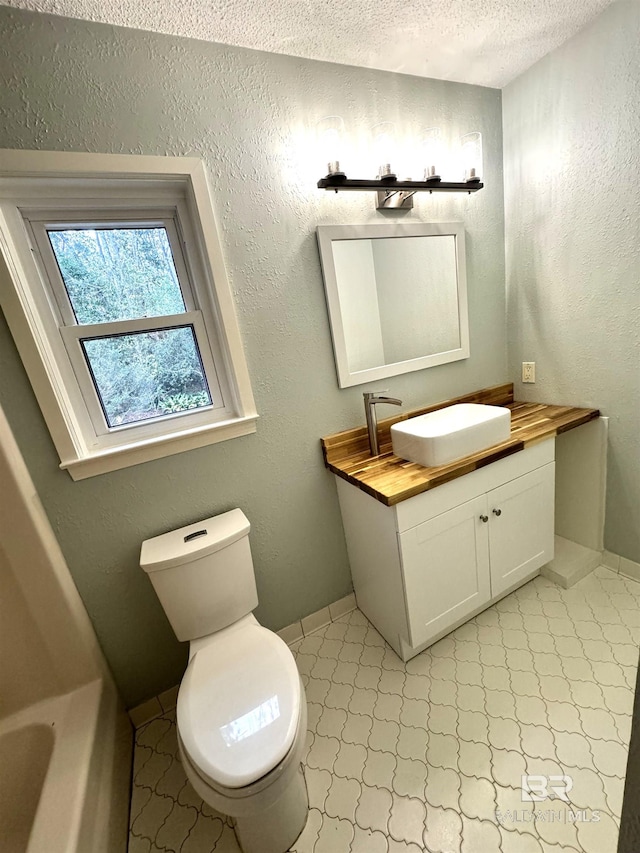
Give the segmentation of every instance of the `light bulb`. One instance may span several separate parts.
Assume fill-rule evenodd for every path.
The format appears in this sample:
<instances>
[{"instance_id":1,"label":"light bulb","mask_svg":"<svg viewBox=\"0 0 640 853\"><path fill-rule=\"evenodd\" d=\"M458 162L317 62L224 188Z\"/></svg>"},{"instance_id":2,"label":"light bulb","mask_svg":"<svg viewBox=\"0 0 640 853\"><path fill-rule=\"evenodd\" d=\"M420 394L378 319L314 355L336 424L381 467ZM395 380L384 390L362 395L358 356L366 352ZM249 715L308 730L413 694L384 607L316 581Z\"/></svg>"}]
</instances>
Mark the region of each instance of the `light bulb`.
<instances>
[{"instance_id":1,"label":"light bulb","mask_svg":"<svg viewBox=\"0 0 640 853\"><path fill-rule=\"evenodd\" d=\"M316 135L319 157L323 157L327 163L327 169L328 175L337 176L345 176L340 167L340 161L344 154L345 132L344 120L339 116L335 115L325 117L316 124Z\"/></svg>"},{"instance_id":2,"label":"light bulb","mask_svg":"<svg viewBox=\"0 0 640 853\"><path fill-rule=\"evenodd\" d=\"M460 142L463 173L465 182L480 182L482 179L483 165L482 142L482 136L480 132L471 132L461 137Z\"/></svg>"},{"instance_id":3,"label":"light bulb","mask_svg":"<svg viewBox=\"0 0 640 853\"><path fill-rule=\"evenodd\" d=\"M378 168L377 176L379 179L386 178L395 179L395 174L392 170L391 165L392 158L395 153L395 125L391 122L382 122L372 127L371 132L371 146Z\"/></svg>"},{"instance_id":4,"label":"light bulb","mask_svg":"<svg viewBox=\"0 0 640 853\"><path fill-rule=\"evenodd\" d=\"M425 130L422 135L421 144L422 165L424 169L424 181L441 179L441 173L443 162L443 155L444 151L441 133L440 129L435 127Z\"/></svg>"}]
</instances>

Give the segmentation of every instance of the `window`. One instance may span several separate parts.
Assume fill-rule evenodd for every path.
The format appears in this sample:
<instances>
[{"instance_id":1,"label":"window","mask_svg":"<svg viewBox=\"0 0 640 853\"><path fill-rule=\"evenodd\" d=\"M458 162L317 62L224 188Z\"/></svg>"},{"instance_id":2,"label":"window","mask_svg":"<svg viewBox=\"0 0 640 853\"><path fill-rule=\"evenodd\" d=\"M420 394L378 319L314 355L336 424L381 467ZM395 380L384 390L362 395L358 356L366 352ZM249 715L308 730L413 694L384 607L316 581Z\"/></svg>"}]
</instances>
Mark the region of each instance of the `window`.
<instances>
[{"instance_id":1,"label":"window","mask_svg":"<svg viewBox=\"0 0 640 853\"><path fill-rule=\"evenodd\" d=\"M0 169L0 245L13 287L1 302L65 467L75 479L254 431L256 415L229 288L225 275L201 162L174 158L137 158L102 155L72 155L32 152L0 152L19 164L65 166L65 174L38 176ZM87 157L94 166L110 167L108 180L99 170L85 178ZM158 167L171 168L171 179L164 179Z\"/></svg>"},{"instance_id":2,"label":"window","mask_svg":"<svg viewBox=\"0 0 640 853\"><path fill-rule=\"evenodd\" d=\"M89 222L68 221L39 213L23 213L50 289L54 297L59 329L71 365L86 404L99 444L119 443L123 427L152 422L185 412L206 408L206 420L217 421L229 415L217 376L214 353L207 336L201 312L196 306L178 236L178 223L170 218L137 220L93 217Z\"/></svg>"}]
</instances>

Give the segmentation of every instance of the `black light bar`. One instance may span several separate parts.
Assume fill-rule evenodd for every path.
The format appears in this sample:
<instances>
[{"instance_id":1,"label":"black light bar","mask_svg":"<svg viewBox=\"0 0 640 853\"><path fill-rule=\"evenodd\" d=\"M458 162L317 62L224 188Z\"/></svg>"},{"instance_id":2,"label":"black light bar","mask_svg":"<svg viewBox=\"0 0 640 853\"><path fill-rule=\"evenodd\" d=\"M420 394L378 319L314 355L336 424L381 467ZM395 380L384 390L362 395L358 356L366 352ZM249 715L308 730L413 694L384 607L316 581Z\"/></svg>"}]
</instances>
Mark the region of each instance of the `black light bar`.
<instances>
[{"instance_id":1,"label":"black light bar","mask_svg":"<svg viewBox=\"0 0 640 853\"><path fill-rule=\"evenodd\" d=\"M351 179L341 176L328 175L318 181L317 187L321 189L339 191L367 191L388 192L392 191L415 192L425 191L430 192L463 192L472 193L481 189L485 186L479 179L466 182L448 182L435 179L424 181L401 180L384 178L380 179Z\"/></svg>"}]
</instances>

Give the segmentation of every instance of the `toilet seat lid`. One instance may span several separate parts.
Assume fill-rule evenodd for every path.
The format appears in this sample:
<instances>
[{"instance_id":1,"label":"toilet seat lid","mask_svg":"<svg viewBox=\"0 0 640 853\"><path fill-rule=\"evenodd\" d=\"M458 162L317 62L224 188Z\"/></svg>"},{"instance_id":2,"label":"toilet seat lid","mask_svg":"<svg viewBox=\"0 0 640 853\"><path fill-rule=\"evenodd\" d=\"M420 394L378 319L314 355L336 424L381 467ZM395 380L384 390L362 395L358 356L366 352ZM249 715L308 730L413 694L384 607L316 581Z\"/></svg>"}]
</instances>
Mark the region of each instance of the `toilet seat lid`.
<instances>
[{"instance_id":1,"label":"toilet seat lid","mask_svg":"<svg viewBox=\"0 0 640 853\"><path fill-rule=\"evenodd\" d=\"M225 787L238 788L249 785L268 773L286 756L294 741L299 720L301 695L299 675L294 658L284 641L274 633L256 624L252 624L230 631L226 631L199 650L191 660L181 683L177 706L177 725L183 745L191 761L209 778Z\"/></svg>"}]
</instances>

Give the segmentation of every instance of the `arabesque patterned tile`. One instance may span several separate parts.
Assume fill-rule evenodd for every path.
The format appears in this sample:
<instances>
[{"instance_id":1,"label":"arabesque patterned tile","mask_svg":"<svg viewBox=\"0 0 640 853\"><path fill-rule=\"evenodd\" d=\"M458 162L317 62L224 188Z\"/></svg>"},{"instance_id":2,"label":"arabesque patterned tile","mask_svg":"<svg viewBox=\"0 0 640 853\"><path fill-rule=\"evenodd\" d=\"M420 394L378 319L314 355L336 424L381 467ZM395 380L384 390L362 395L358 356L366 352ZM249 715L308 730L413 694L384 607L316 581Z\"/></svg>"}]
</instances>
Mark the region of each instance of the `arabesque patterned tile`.
<instances>
[{"instance_id":1,"label":"arabesque patterned tile","mask_svg":"<svg viewBox=\"0 0 640 853\"><path fill-rule=\"evenodd\" d=\"M404 665L359 610L345 615L292 646L305 686L308 704L308 730L305 769L310 801L309 818L291 853L615 853L623 793L640 633L640 584L602 566L568 591L539 576ZM203 803L188 784L177 755L174 712L168 712L137 730L133 777L129 853L239 853L231 821ZM532 783L548 785L548 798L537 802L523 801L522 776L544 777Z\"/></svg>"}]
</instances>

